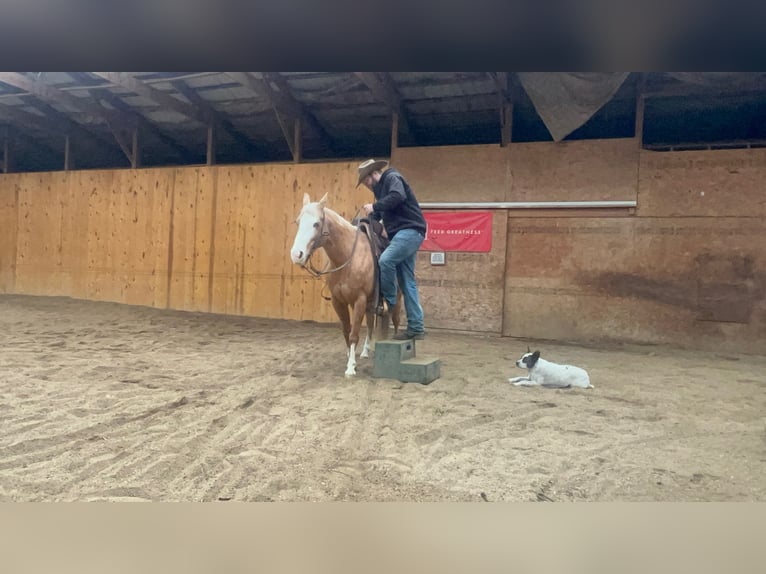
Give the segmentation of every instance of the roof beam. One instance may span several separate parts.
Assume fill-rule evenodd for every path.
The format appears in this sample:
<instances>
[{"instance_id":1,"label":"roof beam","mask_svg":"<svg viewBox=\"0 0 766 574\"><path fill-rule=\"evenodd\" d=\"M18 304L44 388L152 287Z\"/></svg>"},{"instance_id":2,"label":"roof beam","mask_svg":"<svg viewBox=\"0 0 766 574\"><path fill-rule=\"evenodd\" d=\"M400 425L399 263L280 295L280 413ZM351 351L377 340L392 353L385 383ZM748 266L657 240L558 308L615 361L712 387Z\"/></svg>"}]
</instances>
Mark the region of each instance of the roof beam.
<instances>
[{"instance_id":1,"label":"roof beam","mask_svg":"<svg viewBox=\"0 0 766 574\"><path fill-rule=\"evenodd\" d=\"M392 113L398 114L400 125L405 132L413 136L413 131L401 97L391 76L385 72L354 72L355 76L364 83L367 88L372 92L376 99L384 103L391 109Z\"/></svg>"},{"instance_id":2,"label":"roof beam","mask_svg":"<svg viewBox=\"0 0 766 574\"><path fill-rule=\"evenodd\" d=\"M126 146L123 132L131 132L135 126L139 126L147 131L155 134L164 142L172 141L142 116L130 110L114 111L108 109L92 99L73 96L67 92L47 85L16 72L0 72L0 81L24 90L42 100L63 104L76 111L83 111L106 123L109 127L129 161L133 161L129 152L130 146ZM176 151L183 150L182 155L184 161L188 154L185 149L173 142L173 146ZM114 96L105 89L101 91ZM113 101L120 99L115 96ZM118 106L113 106L118 110Z\"/></svg>"},{"instance_id":3,"label":"roof beam","mask_svg":"<svg viewBox=\"0 0 766 574\"><path fill-rule=\"evenodd\" d=\"M5 173L9 173L16 170L17 166L16 158L19 157L17 144L22 143L31 148L42 148L51 154L58 155L50 146L34 140L8 124L0 128L0 172Z\"/></svg>"},{"instance_id":4,"label":"roof beam","mask_svg":"<svg viewBox=\"0 0 766 574\"><path fill-rule=\"evenodd\" d=\"M66 105L68 107L74 111L83 111L89 114L105 121L111 112L100 105L86 98L82 98L74 96L67 92L47 85L41 82L32 79L18 72L0 72L0 81L7 84L17 87L42 100Z\"/></svg>"},{"instance_id":5,"label":"roof beam","mask_svg":"<svg viewBox=\"0 0 766 574\"><path fill-rule=\"evenodd\" d=\"M301 130L305 124L318 136L320 140L332 150L336 149L335 143L313 114L306 109L304 105L297 101L293 95L286 79L278 73L274 72L263 72L264 78L276 86L282 95L282 99L287 100L298 112L298 116L291 118L294 124L296 119L300 121Z\"/></svg>"},{"instance_id":6,"label":"roof beam","mask_svg":"<svg viewBox=\"0 0 766 574\"><path fill-rule=\"evenodd\" d=\"M136 126L140 128L142 132L151 134L169 147L173 149L183 162L189 162L190 153L194 153L193 151L181 145L172 138L160 130L153 124L140 115L134 114L136 121ZM122 111L126 114L131 114L131 107L114 94L105 88L96 87L88 91L92 96L98 99L103 99L116 109ZM128 158L132 160L130 153L125 152ZM119 141L119 136L115 133L115 138Z\"/></svg>"},{"instance_id":7,"label":"roof beam","mask_svg":"<svg viewBox=\"0 0 766 574\"><path fill-rule=\"evenodd\" d=\"M117 86L121 87L184 116L195 120L206 126L216 121L215 114L210 113L211 109L206 110L178 99L164 92L142 82L126 72L89 72Z\"/></svg>"},{"instance_id":8,"label":"roof beam","mask_svg":"<svg viewBox=\"0 0 766 574\"><path fill-rule=\"evenodd\" d=\"M252 73L244 72L223 72L235 81L246 87L259 96L267 100L276 113L291 152L295 155L294 144L294 134L288 134L284 126L290 123L294 125L296 119L301 120L301 126L306 126L329 148L334 150L336 146L330 137L314 116L299 102L292 96L286 81L279 74L263 72L264 79L255 78ZM284 116L289 122L283 120L280 116ZM272 87L272 83L276 86L277 90Z\"/></svg>"},{"instance_id":9,"label":"roof beam","mask_svg":"<svg viewBox=\"0 0 766 574\"><path fill-rule=\"evenodd\" d=\"M646 88L641 94L643 98L682 97L718 97L741 96L752 94L763 94L766 90L766 83L761 82L745 85L717 86L704 86L696 84L684 83L680 83L654 88Z\"/></svg>"},{"instance_id":10,"label":"roof beam","mask_svg":"<svg viewBox=\"0 0 766 574\"><path fill-rule=\"evenodd\" d=\"M488 76L493 80L500 96L507 100L511 100L511 94L509 90L508 77L508 72L487 72Z\"/></svg>"},{"instance_id":11,"label":"roof beam","mask_svg":"<svg viewBox=\"0 0 766 574\"><path fill-rule=\"evenodd\" d=\"M126 150L120 137L119 130L124 129L125 119L122 114L108 110L99 104L87 98L79 98L59 89L46 85L41 82L33 80L23 74L14 72L0 72L0 81L19 88L43 100L63 104L75 111L83 111L105 121L114 134L118 142L130 161L130 155ZM135 113L130 119L136 119Z\"/></svg>"},{"instance_id":12,"label":"roof beam","mask_svg":"<svg viewBox=\"0 0 766 574\"><path fill-rule=\"evenodd\" d=\"M263 153L263 150L257 146L245 135L234 126L232 122L216 111L200 95L183 80L173 80L171 84L194 105L205 112L238 143L244 147L256 153Z\"/></svg>"},{"instance_id":13,"label":"roof beam","mask_svg":"<svg viewBox=\"0 0 766 574\"><path fill-rule=\"evenodd\" d=\"M25 111L19 106L0 105L0 118L4 118L15 125L26 126L33 126L42 132L54 133L64 136L72 136L77 138L81 144L87 145L92 153L103 152L105 145L107 150L112 151L113 141L82 127L81 125L68 118L56 110L47 105L38 103L35 107L41 107L45 115L40 115Z\"/></svg>"}]
</instances>

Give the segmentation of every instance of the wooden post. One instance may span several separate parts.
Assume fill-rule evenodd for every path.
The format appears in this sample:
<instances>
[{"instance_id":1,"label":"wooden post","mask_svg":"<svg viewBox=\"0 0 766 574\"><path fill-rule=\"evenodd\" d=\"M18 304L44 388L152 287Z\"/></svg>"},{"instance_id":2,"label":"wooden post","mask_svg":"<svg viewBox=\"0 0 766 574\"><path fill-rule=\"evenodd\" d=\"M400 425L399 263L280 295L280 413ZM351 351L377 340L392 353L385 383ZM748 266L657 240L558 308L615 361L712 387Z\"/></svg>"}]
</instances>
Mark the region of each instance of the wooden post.
<instances>
[{"instance_id":1,"label":"wooden post","mask_svg":"<svg viewBox=\"0 0 766 574\"><path fill-rule=\"evenodd\" d=\"M511 143L512 137L513 111L513 102L509 101L503 100L501 104L501 147L506 147Z\"/></svg>"},{"instance_id":2,"label":"wooden post","mask_svg":"<svg viewBox=\"0 0 766 574\"><path fill-rule=\"evenodd\" d=\"M644 74L641 74L636 85L636 107L635 130L635 137L640 150L643 146L644 109L645 105L644 86L645 78Z\"/></svg>"},{"instance_id":3,"label":"wooden post","mask_svg":"<svg viewBox=\"0 0 766 574\"><path fill-rule=\"evenodd\" d=\"M399 124L399 113L395 111L392 114L392 119L391 142L391 156L393 156L395 151L398 146Z\"/></svg>"},{"instance_id":4,"label":"wooden post","mask_svg":"<svg viewBox=\"0 0 766 574\"><path fill-rule=\"evenodd\" d=\"M135 169L141 166L141 150L139 138L139 130L138 126L134 126L132 134L131 159L131 168Z\"/></svg>"},{"instance_id":5,"label":"wooden post","mask_svg":"<svg viewBox=\"0 0 766 574\"><path fill-rule=\"evenodd\" d=\"M10 153L11 155L10 145L11 131L9 126L6 126L4 130L2 161L2 163L0 163L0 167L3 173L10 173L11 169L11 162Z\"/></svg>"},{"instance_id":6,"label":"wooden post","mask_svg":"<svg viewBox=\"0 0 766 574\"><path fill-rule=\"evenodd\" d=\"M64 148L64 170L68 171L72 169L71 146L70 135L66 133L65 137Z\"/></svg>"},{"instance_id":7,"label":"wooden post","mask_svg":"<svg viewBox=\"0 0 766 574\"><path fill-rule=\"evenodd\" d=\"M215 123L208 124L207 139L206 161L207 165L215 165L216 161L216 135L217 129Z\"/></svg>"},{"instance_id":8,"label":"wooden post","mask_svg":"<svg viewBox=\"0 0 766 574\"><path fill-rule=\"evenodd\" d=\"M303 158L302 155L302 123L300 117L294 119L293 142L293 159L295 163L301 162Z\"/></svg>"}]
</instances>

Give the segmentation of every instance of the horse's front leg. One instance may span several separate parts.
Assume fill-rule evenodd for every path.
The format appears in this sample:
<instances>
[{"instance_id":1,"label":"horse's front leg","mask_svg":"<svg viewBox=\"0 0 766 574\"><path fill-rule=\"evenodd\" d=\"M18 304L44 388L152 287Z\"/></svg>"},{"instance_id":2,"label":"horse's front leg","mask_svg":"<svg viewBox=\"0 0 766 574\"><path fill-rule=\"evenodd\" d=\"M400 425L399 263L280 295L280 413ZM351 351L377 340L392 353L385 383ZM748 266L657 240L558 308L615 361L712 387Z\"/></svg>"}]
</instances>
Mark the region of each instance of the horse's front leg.
<instances>
[{"instance_id":1,"label":"horse's front leg","mask_svg":"<svg viewBox=\"0 0 766 574\"><path fill-rule=\"evenodd\" d=\"M351 327L351 321L348 307L345 303L341 302L334 298L332 300L332 304L341 323L341 326L346 345L347 354L349 354L349 342Z\"/></svg>"},{"instance_id":2,"label":"horse's front leg","mask_svg":"<svg viewBox=\"0 0 766 574\"><path fill-rule=\"evenodd\" d=\"M356 347L359 341L359 334L363 317L366 309L366 298L363 294L354 303L351 313L351 329L349 337L349 353L347 367L345 374L347 376L354 376L356 373Z\"/></svg>"}]
</instances>

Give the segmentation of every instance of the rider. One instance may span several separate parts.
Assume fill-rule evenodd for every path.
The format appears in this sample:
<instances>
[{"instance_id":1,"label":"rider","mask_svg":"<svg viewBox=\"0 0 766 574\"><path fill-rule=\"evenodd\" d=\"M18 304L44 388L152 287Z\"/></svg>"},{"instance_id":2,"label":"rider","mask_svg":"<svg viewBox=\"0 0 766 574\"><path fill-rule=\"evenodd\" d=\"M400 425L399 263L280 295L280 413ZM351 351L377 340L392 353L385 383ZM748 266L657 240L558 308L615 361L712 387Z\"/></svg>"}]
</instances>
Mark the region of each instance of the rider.
<instances>
[{"instance_id":1,"label":"rider","mask_svg":"<svg viewBox=\"0 0 766 574\"><path fill-rule=\"evenodd\" d=\"M382 221L390 242L379 258L381 290L385 302L389 308L393 307L397 299L397 281L402 290L407 317L407 329L393 338L400 340L413 339L423 339L425 335L423 312L420 302L415 274L416 255L425 237L427 227L426 222L418 202L409 184L397 170L392 168L382 171L388 165L388 161L369 159L358 166L359 177L357 185L363 184L372 191L375 197L375 203L368 203L363 206L364 212L377 220Z\"/></svg>"}]
</instances>

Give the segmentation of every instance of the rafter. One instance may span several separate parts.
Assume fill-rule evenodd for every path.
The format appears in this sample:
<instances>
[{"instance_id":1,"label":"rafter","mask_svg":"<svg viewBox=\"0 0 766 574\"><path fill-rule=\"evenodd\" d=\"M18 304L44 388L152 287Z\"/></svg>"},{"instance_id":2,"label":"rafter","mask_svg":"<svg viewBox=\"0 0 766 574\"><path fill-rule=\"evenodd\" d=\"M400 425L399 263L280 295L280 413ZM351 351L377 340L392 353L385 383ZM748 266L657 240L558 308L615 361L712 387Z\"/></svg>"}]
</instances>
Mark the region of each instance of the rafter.
<instances>
[{"instance_id":1,"label":"rafter","mask_svg":"<svg viewBox=\"0 0 766 574\"><path fill-rule=\"evenodd\" d=\"M104 108L98 104L86 98L82 98L74 96L67 92L47 85L41 82L32 79L20 73L14 72L0 72L0 81L7 84L17 87L45 101L59 103L65 105L73 111L82 111L101 119L106 120L108 116L112 115L110 111Z\"/></svg>"},{"instance_id":2,"label":"rafter","mask_svg":"<svg viewBox=\"0 0 766 574\"><path fill-rule=\"evenodd\" d=\"M364 83L366 87L370 90L377 100L387 105L393 113L398 114L399 124L404 131L412 135L412 127L407 114L401 97L397 89L393 80L387 72L354 72L355 76Z\"/></svg>"},{"instance_id":3,"label":"rafter","mask_svg":"<svg viewBox=\"0 0 766 574\"><path fill-rule=\"evenodd\" d=\"M4 118L10 123L21 126L33 126L39 130L48 133L54 133L64 137L70 136L77 139L80 146L87 146L94 153L97 149L103 151L104 149L111 150L113 145L113 141L88 130L51 107L38 101L34 107L46 115L39 115L26 111L19 106L0 105L0 118ZM40 145L51 148L41 142ZM60 153L54 149L54 153Z\"/></svg>"},{"instance_id":4,"label":"rafter","mask_svg":"<svg viewBox=\"0 0 766 574\"><path fill-rule=\"evenodd\" d=\"M766 81L760 80L749 83L732 84L725 86L708 86L696 84L680 82L657 87L649 87L648 74L644 73L644 84L645 88L642 92L642 98L647 99L669 97L730 97L745 96L753 94L763 94L766 90Z\"/></svg>"},{"instance_id":5,"label":"rafter","mask_svg":"<svg viewBox=\"0 0 766 574\"><path fill-rule=\"evenodd\" d=\"M54 149L54 147L47 143L39 140L16 129L16 125L14 124L7 123L4 127L0 128L0 135L5 133L5 130L13 130L13 141L20 141L31 147L39 147L54 155L61 155L61 150ZM0 114L0 119L2 119L2 114Z\"/></svg>"},{"instance_id":6,"label":"rafter","mask_svg":"<svg viewBox=\"0 0 766 574\"><path fill-rule=\"evenodd\" d=\"M89 72L115 85L121 87L158 104L163 107L195 120L206 126L217 120L214 114L193 104L189 104L143 82L126 72Z\"/></svg>"},{"instance_id":7,"label":"rafter","mask_svg":"<svg viewBox=\"0 0 766 574\"><path fill-rule=\"evenodd\" d=\"M179 143L152 124L141 115L134 114L136 121L135 127L139 128L142 132L151 134L169 147L173 149L180 158L184 161L189 160L190 153L195 153ZM131 114L131 107L107 89L96 87L88 91L92 97L106 101L114 108L121 111L127 115ZM131 154L126 153L131 160ZM117 133L115 136L118 139Z\"/></svg>"},{"instance_id":8,"label":"rafter","mask_svg":"<svg viewBox=\"0 0 766 574\"><path fill-rule=\"evenodd\" d=\"M291 151L295 157L294 132L290 132L287 126L295 124L295 119L300 120L302 126L306 126L326 145L331 149L335 149L335 144L315 117L299 102L293 96L285 79L276 73L263 72L264 79L259 79L246 72L224 72L233 80L246 87L259 96L267 100L276 114ZM272 87L272 82L277 90Z\"/></svg>"},{"instance_id":9,"label":"rafter","mask_svg":"<svg viewBox=\"0 0 766 574\"><path fill-rule=\"evenodd\" d=\"M126 110L122 111L109 110L91 98L84 98L73 96L67 92L32 79L20 73L12 72L0 72L0 81L19 88L42 100L62 104L75 111L80 111L90 115L107 124L114 134L116 139L127 158L131 161L131 156L124 143L124 132L131 132L135 126L139 126L155 134L166 143L169 138L163 134L143 117L132 111ZM173 142L174 149L178 150L179 146ZM184 158L188 155L184 150L182 157Z\"/></svg>"},{"instance_id":10,"label":"rafter","mask_svg":"<svg viewBox=\"0 0 766 574\"><path fill-rule=\"evenodd\" d=\"M501 146L505 147L510 144L512 137L512 121L513 117L514 93L513 88L509 83L509 74L506 72L487 72L487 74L494 82L497 90L498 106L501 130Z\"/></svg>"},{"instance_id":11,"label":"rafter","mask_svg":"<svg viewBox=\"0 0 766 574\"><path fill-rule=\"evenodd\" d=\"M494 82L497 89L498 93L503 99L507 100L511 100L511 92L509 89L508 72L487 72L487 74Z\"/></svg>"},{"instance_id":12,"label":"rafter","mask_svg":"<svg viewBox=\"0 0 766 574\"><path fill-rule=\"evenodd\" d=\"M173 80L171 84L194 105L214 119L215 123L225 130L236 142L256 153L263 153L263 151L257 146L245 135L234 126L231 121L226 118L211 107L198 93L182 80Z\"/></svg>"}]
</instances>

